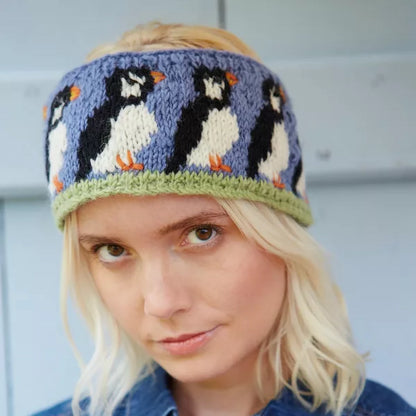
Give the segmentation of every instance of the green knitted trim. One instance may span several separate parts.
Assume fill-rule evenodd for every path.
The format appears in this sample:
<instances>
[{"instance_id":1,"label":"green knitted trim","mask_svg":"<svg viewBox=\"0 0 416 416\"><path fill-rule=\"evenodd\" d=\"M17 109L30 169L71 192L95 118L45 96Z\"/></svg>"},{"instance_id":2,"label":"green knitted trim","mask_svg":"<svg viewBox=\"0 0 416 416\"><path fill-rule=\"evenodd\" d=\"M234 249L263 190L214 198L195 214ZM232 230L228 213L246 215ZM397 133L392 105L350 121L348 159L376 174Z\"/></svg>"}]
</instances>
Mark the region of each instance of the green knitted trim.
<instances>
[{"instance_id":1,"label":"green knitted trim","mask_svg":"<svg viewBox=\"0 0 416 416\"><path fill-rule=\"evenodd\" d=\"M118 174L110 175L102 179L84 180L72 185L57 195L53 203L53 211L58 228L63 230L65 217L80 206L92 200L118 194L126 194L138 196L148 195L167 194L171 193L183 195L208 195L221 198L243 199L261 202L290 215L301 224L307 226L313 223L309 205L289 191L276 188L267 182L254 180L250 178L225 176L221 174L212 174L205 172L192 173L188 171L168 174L156 171L154 172L146 171L136 174L129 172Z\"/></svg>"}]
</instances>

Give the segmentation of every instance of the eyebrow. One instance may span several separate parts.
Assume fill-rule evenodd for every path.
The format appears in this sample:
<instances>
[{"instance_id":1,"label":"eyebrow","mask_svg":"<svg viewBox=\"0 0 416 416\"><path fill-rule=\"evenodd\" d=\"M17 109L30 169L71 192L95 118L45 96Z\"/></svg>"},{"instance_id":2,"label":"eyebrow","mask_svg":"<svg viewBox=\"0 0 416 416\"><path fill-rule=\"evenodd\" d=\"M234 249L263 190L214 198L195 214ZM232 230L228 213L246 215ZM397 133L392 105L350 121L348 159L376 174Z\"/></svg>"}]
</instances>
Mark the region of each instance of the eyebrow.
<instances>
[{"instance_id":1,"label":"eyebrow","mask_svg":"<svg viewBox=\"0 0 416 416\"><path fill-rule=\"evenodd\" d=\"M199 214L185 218L176 222L167 225L161 228L158 232L159 235L165 235L171 232L198 224L205 224L217 219L222 218L229 217L225 212L207 211L203 211L199 213Z\"/></svg>"},{"instance_id":2,"label":"eyebrow","mask_svg":"<svg viewBox=\"0 0 416 416\"><path fill-rule=\"evenodd\" d=\"M122 244L122 241L116 238L110 238L106 236L100 236L90 235L84 234L86 235L80 235L78 239L79 243L83 243L88 245L103 244Z\"/></svg>"},{"instance_id":3,"label":"eyebrow","mask_svg":"<svg viewBox=\"0 0 416 416\"><path fill-rule=\"evenodd\" d=\"M157 234L162 236L178 230L190 227L199 224L205 224L209 223L214 220L217 220L223 218L228 218L228 216L225 212L211 211L203 211L197 214L166 225L159 229L156 233ZM121 240L117 238L113 238L106 236L84 234L80 235L78 239L80 243L91 245L99 243L102 244L122 244Z\"/></svg>"}]
</instances>

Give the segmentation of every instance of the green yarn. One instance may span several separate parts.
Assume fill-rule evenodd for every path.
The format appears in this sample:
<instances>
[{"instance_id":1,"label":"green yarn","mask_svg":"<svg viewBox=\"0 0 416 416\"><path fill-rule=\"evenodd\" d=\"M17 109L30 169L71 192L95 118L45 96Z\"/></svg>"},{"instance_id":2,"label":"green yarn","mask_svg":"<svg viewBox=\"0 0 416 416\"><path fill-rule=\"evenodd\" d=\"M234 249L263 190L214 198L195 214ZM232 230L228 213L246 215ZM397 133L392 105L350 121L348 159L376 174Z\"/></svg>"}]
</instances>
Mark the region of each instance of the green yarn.
<instances>
[{"instance_id":1,"label":"green yarn","mask_svg":"<svg viewBox=\"0 0 416 416\"><path fill-rule=\"evenodd\" d=\"M291 192L277 188L267 182L254 180L250 178L227 176L203 172L191 172L187 171L167 174L159 171L152 172L146 171L138 173L127 172L118 174L109 175L105 178L86 180L75 183L57 195L52 206L56 223L59 229L63 230L65 218L68 214L87 202L100 198L120 194L127 194L135 196L168 194L191 195L207 195L219 198L241 199L262 202L291 216L301 224L307 226L311 225L313 221L309 205Z\"/></svg>"}]
</instances>

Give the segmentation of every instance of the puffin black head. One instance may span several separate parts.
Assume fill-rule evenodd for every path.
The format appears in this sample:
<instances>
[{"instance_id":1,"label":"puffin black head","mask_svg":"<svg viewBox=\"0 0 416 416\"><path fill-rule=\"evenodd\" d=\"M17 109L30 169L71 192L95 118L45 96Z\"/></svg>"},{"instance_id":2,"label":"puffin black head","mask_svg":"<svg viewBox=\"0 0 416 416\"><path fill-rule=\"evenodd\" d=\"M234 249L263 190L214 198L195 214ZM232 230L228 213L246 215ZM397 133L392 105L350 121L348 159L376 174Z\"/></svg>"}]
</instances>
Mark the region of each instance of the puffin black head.
<instances>
[{"instance_id":1,"label":"puffin black head","mask_svg":"<svg viewBox=\"0 0 416 416\"><path fill-rule=\"evenodd\" d=\"M156 83L164 79L165 77L162 73L150 70L150 69L144 66L139 68L135 67L130 67L126 69L118 68L114 71L112 75L106 79L106 89L107 95L113 103L120 101L128 101L134 103L145 101L149 93L153 91L155 83Z\"/></svg>"},{"instance_id":2,"label":"puffin black head","mask_svg":"<svg viewBox=\"0 0 416 416\"><path fill-rule=\"evenodd\" d=\"M57 126L59 122L62 118L63 112L64 107L71 101L75 100L79 95L80 91L78 87L74 86L67 86L56 95L51 104L50 115L48 123L48 127L47 131L48 133Z\"/></svg>"},{"instance_id":3,"label":"puffin black head","mask_svg":"<svg viewBox=\"0 0 416 416\"><path fill-rule=\"evenodd\" d=\"M282 104L284 104L286 100L284 92L281 86L272 79L270 77L264 81L262 86L263 92L263 96L264 100L270 104L274 110L280 112Z\"/></svg>"},{"instance_id":4,"label":"puffin black head","mask_svg":"<svg viewBox=\"0 0 416 416\"><path fill-rule=\"evenodd\" d=\"M72 101L78 98L80 94L80 89L76 86L67 86L56 95L53 100L51 104L50 111L50 116L48 122L45 145L45 155L46 163L45 163L47 178L49 181L49 172L50 168L49 159L49 135L52 130L56 128L59 123L62 119L63 113L64 108Z\"/></svg>"},{"instance_id":5,"label":"puffin black head","mask_svg":"<svg viewBox=\"0 0 416 416\"><path fill-rule=\"evenodd\" d=\"M234 75L219 68L214 68L211 70L204 66L200 66L195 72L194 79L195 90L200 92L201 96L204 96L211 100L217 100L225 104L229 104L229 98L231 90L231 86L237 83L238 81Z\"/></svg>"}]
</instances>

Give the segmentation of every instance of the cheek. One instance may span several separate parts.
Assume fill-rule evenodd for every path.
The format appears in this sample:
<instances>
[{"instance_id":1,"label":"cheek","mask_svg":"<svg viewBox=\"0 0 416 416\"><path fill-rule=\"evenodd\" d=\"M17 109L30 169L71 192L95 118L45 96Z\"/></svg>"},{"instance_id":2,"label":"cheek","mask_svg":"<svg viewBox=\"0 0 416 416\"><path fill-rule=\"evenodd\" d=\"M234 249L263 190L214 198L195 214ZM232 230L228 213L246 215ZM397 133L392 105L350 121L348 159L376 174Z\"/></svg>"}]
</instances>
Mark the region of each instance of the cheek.
<instances>
[{"instance_id":1,"label":"cheek","mask_svg":"<svg viewBox=\"0 0 416 416\"><path fill-rule=\"evenodd\" d=\"M283 263L274 258L264 255L254 256L247 262L246 267L242 266L241 274L244 278L239 286L239 297L245 305L250 305L253 316L257 316L266 321L268 316L273 322L279 311L284 297L286 285L285 267Z\"/></svg>"},{"instance_id":2,"label":"cheek","mask_svg":"<svg viewBox=\"0 0 416 416\"><path fill-rule=\"evenodd\" d=\"M259 317L265 321L268 316L273 323L279 311L285 294L286 284L286 273L284 263L276 257L265 253L252 246L247 246L242 250L240 246L235 253L229 251L226 259L223 259L222 266L217 273L217 278L214 285L216 298L222 300L223 307L231 314L237 314L247 317L251 316L250 320Z\"/></svg>"},{"instance_id":3,"label":"cheek","mask_svg":"<svg viewBox=\"0 0 416 416\"><path fill-rule=\"evenodd\" d=\"M132 288L127 279L114 278L110 272L101 270L95 270L92 267L91 271L96 288L103 302L110 313L127 332L132 336L136 330L137 331L140 307L140 297L137 293L137 288Z\"/></svg>"}]
</instances>

